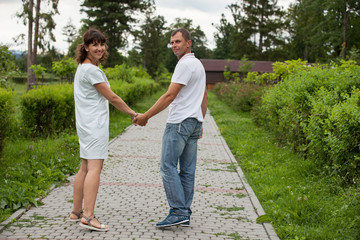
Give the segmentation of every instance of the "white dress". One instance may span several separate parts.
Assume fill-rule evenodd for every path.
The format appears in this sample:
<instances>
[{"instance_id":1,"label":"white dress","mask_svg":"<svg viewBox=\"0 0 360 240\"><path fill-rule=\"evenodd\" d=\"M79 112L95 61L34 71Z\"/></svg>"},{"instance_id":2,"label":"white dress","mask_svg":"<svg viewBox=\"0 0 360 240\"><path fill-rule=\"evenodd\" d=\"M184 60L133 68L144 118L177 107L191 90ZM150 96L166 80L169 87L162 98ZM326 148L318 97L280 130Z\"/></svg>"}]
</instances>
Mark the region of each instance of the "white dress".
<instances>
[{"instance_id":1,"label":"white dress","mask_svg":"<svg viewBox=\"0 0 360 240\"><path fill-rule=\"evenodd\" d=\"M105 82L110 87L109 83L103 71L97 66L90 64L79 64L75 75L74 84L75 113L76 119L76 127L80 145L80 157L84 159L107 159L108 155L109 129L109 104L107 99L103 95L98 92L94 86L94 84Z\"/></svg>"}]
</instances>

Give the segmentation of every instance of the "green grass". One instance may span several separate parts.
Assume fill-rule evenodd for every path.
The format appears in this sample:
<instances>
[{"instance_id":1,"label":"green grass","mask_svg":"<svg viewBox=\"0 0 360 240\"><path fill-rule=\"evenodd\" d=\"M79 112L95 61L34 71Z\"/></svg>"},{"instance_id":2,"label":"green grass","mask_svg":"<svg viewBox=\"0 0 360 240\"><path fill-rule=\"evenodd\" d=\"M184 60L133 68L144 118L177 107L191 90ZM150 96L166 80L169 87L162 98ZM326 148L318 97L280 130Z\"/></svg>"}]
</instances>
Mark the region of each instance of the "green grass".
<instances>
[{"instance_id":1,"label":"green grass","mask_svg":"<svg viewBox=\"0 0 360 240\"><path fill-rule=\"evenodd\" d=\"M253 123L248 113L236 112L218 99L214 93L209 92L209 108L216 121L221 133L245 174L246 178L258 197L266 213L264 218L271 221L280 239L360 239L360 186L341 186L341 180L334 177L321 175L317 166L310 159L306 160L293 153L288 147L279 147L276 143L273 135Z\"/></svg>"}]
</instances>

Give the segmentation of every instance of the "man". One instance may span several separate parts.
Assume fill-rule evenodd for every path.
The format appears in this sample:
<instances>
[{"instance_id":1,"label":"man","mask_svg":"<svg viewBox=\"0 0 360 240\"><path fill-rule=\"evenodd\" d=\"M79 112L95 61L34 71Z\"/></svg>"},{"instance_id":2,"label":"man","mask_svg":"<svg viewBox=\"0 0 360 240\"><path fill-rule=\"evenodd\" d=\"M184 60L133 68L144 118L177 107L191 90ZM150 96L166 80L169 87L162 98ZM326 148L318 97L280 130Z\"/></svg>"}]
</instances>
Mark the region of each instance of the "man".
<instances>
[{"instance_id":1,"label":"man","mask_svg":"<svg viewBox=\"0 0 360 240\"><path fill-rule=\"evenodd\" d=\"M177 225L190 226L190 216L192 212L190 208L193 199L194 191L195 173L197 153L197 141L202 135L202 123L206 114L207 104L206 79L205 71L200 61L191 52L191 46L190 33L185 29L178 29L171 33L170 41L172 50L179 60L174 71L169 88L148 111L143 114L139 114L134 120L134 124L144 126L151 117L164 110L169 106L169 114L162 142L162 148L161 165L160 170L167 198L170 208L169 214L164 221L155 224L159 228ZM180 167L180 173L177 169L178 163Z\"/></svg>"}]
</instances>

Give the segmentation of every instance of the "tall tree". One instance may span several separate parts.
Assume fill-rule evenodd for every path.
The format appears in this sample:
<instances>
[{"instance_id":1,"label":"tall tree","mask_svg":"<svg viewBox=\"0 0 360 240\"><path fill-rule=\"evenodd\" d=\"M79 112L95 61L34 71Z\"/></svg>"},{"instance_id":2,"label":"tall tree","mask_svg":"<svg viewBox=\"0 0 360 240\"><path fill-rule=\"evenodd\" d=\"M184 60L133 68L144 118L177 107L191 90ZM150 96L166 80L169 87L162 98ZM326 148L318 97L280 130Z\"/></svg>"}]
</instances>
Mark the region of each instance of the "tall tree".
<instances>
[{"instance_id":1,"label":"tall tree","mask_svg":"<svg viewBox=\"0 0 360 240\"><path fill-rule=\"evenodd\" d=\"M299 0L290 7L291 33L292 45L296 52L294 57L300 57L311 62L326 62L337 57L346 58L347 49L356 48L360 48L360 35L358 34L360 21L360 3L356 0Z\"/></svg>"},{"instance_id":2,"label":"tall tree","mask_svg":"<svg viewBox=\"0 0 360 240\"><path fill-rule=\"evenodd\" d=\"M108 1L98 0L84 0L81 6L81 11L86 13L88 17L82 20L86 27L95 27L104 32L108 38L109 51L110 55L106 64L108 66L113 66L121 63L122 59L119 53L119 49L126 46L128 37L132 33L133 24L137 22L136 16L139 12L143 12L155 3L151 0L150 1L144 0L112 0Z\"/></svg>"},{"instance_id":3,"label":"tall tree","mask_svg":"<svg viewBox=\"0 0 360 240\"><path fill-rule=\"evenodd\" d=\"M143 59L143 64L149 74L153 77L155 77L162 60L162 54L165 47L166 49L166 43L164 43L164 39L165 23L166 23L163 16L153 16L154 10L156 9L149 9L146 14L146 17L144 23L141 27L141 30L135 32L135 38L140 41L139 43L142 57Z\"/></svg>"},{"instance_id":4,"label":"tall tree","mask_svg":"<svg viewBox=\"0 0 360 240\"><path fill-rule=\"evenodd\" d=\"M78 32L77 32L76 28L72 22L70 18L67 23L63 28L62 30L62 34L66 37L66 40L65 40L69 45L69 49L71 45L75 40L78 36Z\"/></svg>"},{"instance_id":5,"label":"tall tree","mask_svg":"<svg viewBox=\"0 0 360 240\"><path fill-rule=\"evenodd\" d=\"M214 34L215 44L216 42L216 47L213 54L215 59L231 59L233 56L232 45L233 41L232 40L232 36L234 31L234 27L226 18L224 14L223 13L219 24L213 24L217 30L218 31Z\"/></svg>"},{"instance_id":6,"label":"tall tree","mask_svg":"<svg viewBox=\"0 0 360 240\"><path fill-rule=\"evenodd\" d=\"M278 57L274 54L270 55L275 49L285 45L283 33L286 25L284 19L285 12L277 4L277 0L237 0L236 2L227 6L227 7L231 12L234 22L232 25L223 17L217 27L218 33L215 34L215 38L217 45L215 52L224 51L223 42L228 43L230 51L227 55L227 58L234 58L241 59L244 57L254 60L270 60L268 56Z\"/></svg>"},{"instance_id":7,"label":"tall tree","mask_svg":"<svg viewBox=\"0 0 360 240\"><path fill-rule=\"evenodd\" d=\"M28 46L27 69L28 76L27 85L27 92L31 89L35 83L35 76L30 68L32 65L36 64L37 54L38 48L42 50L50 49L50 41L56 41L56 40L52 32L55 28L56 25L53 19L54 15L59 13L57 8L59 0L36 0L36 4L34 4L34 0L22 0L23 4L22 12L17 12L17 17L23 20L24 25L27 25L28 29ZM42 1L45 5L44 8L48 11L41 11L41 5ZM35 17L34 14L34 7L35 9Z\"/></svg>"}]
</instances>

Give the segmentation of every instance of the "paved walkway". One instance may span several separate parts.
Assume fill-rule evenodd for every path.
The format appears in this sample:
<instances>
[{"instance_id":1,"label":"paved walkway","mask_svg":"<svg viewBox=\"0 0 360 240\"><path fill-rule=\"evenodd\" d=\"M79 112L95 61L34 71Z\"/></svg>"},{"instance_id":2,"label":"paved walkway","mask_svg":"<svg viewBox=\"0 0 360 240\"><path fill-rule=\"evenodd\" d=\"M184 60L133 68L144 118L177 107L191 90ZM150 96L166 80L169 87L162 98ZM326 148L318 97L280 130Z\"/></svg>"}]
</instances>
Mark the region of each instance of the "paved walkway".
<instances>
[{"instance_id":1,"label":"paved walkway","mask_svg":"<svg viewBox=\"0 0 360 240\"><path fill-rule=\"evenodd\" d=\"M167 116L167 111L163 111L149 121L146 127L140 127L130 126L125 133L112 140L110 144L110 158L105 162L95 212L100 221L109 225L110 231L103 233L95 232L79 227L77 223L66 221L72 207L72 184L74 176L70 177L70 183L52 190L48 196L43 199L44 205L37 208L33 207L22 215L23 211L19 211L2 224L9 222L20 214L19 220L13 223L0 234L0 239L170 239L279 239L270 224L256 224L256 218L264 213L262 208L251 188L247 183L242 172L221 135L211 115L207 114L204 126L204 136L198 143L198 160L196 178L196 190L192 207L193 213L191 220L191 228L174 227L161 230L155 228L155 224L168 215L168 206L159 171L159 162L161 146L161 140Z\"/></svg>"}]
</instances>

